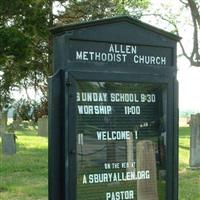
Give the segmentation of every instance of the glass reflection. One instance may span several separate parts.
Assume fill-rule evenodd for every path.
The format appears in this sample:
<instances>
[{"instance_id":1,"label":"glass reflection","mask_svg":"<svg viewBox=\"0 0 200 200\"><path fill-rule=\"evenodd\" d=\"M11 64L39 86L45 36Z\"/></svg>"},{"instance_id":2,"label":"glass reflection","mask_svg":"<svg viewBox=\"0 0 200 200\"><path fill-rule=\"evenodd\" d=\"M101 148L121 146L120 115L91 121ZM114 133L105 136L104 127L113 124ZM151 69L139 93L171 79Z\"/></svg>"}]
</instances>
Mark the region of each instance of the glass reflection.
<instances>
[{"instance_id":1,"label":"glass reflection","mask_svg":"<svg viewBox=\"0 0 200 200\"><path fill-rule=\"evenodd\" d=\"M158 199L165 200L165 180L166 168L165 164L166 154L166 91L164 85L157 84L135 83L97 82L93 82L79 81L77 87L77 121L76 125L77 135L77 200L110 200L119 199L154 200Z\"/></svg>"}]
</instances>

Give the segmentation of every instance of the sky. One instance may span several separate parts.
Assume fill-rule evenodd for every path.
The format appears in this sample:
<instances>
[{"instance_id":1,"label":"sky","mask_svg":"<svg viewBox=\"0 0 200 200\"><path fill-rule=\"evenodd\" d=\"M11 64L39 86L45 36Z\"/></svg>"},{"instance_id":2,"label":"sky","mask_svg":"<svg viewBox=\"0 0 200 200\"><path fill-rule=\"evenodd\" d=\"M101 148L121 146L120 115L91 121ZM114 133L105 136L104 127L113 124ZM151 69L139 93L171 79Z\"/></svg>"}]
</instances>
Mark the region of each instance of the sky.
<instances>
[{"instance_id":1,"label":"sky","mask_svg":"<svg viewBox=\"0 0 200 200\"><path fill-rule=\"evenodd\" d=\"M180 110L185 111L187 111L200 112L200 68L194 67L181 66L179 65L178 77L179 85L179 106Z\"/></svg>"},{"instance_id":2,"label":"sky","mask_svg":"<svg viewBox=\"0 0 200 200\"><path fill-rule=\"evenodd\" d=\"M200 68L195 67L191 67L187 59L183 57L178 57L178 61L177 65L178 69L177 77L179 82L179 110L184 111L189 111L195 113L200 111ZM192 32L192 28L193 27L186 25L190 23L190 14L188 10L183 10L179 1L180 0L151 0L151 5L149 9L149 13L157 13L157 12L170 16L172 12L172 14L178 13L177 15L177 19L179 22L180 32L179 34L181 35L183 44L187 47L186 51L189 52L191 51L192 37L191 38ZM152 25L159 27L167 31L171 31L173 27L169 26L169 24L162 21L158 20L153 17L148 16L142 18L142 21L149 23ZM181 50L178 44L178 50L177 55L181 55ZM56 12L56 8L59 9L59 5L55 3L55 14Z\"/></svg>"},{"instance_id":3,"label":"sky","mask_svg":"<svg viewBox=\"0 0 200 200\"><path fill-rule=\"evenodd\" d=\"M192 67L186 58L182 56L178 56L177 64L178 70L177 76L179 83L179 111L189 111L195 113L200 111L200 67ZM167 1L159 0L151 0L151 5L149 13L157 13L155 12L163 13L163 17L165 15L171 16L178 12L176 18L179 23L179 33L182 38L182 42L185 47L187 47L186 50L189 53L192 47L192 37L193 33L192 31L192 27L188 25L190 22L190 14L188 10L180 8L181 5L178 0L165 0ZM151 16L147 16L142 18L142 20L148 23L151 23L151 25L156 26L163 29L167 31L171 31L173 27L169 26L169 24L161 20L158 20ZM178 44L177 55L180 55L182 52Z\"/></svg>"}]
</instances>

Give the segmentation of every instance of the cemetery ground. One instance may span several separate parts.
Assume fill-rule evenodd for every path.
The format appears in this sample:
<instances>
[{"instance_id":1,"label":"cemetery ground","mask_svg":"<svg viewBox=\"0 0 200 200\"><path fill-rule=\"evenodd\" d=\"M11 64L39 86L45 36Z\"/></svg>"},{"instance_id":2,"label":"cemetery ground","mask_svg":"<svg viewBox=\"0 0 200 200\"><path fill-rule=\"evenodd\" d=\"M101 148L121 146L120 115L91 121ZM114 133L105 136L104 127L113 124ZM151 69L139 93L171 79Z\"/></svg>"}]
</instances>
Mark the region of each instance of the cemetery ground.
<instances>
[{"instance_id":1,"label":"cemetery ground","mask_svg":"<svg viewBox=\"0 0 200 200\"><path fill-rule=\"evenodd\" d=\"M47 158L48 154L47 145L47 138L38 136L37 131L34 126L28 126L20 130L16 131L17 139L17 154L10 156L2 155L2 150L1 139L0 142L0 200L47 200L47 184L48 164ZM181 127L179 133L179 196L179 200L200 200L200 170L191 170L187 167L189 167L189 127Z\"/></svg>"},{"instance_id":2,"label":"cemetery ground","mask_svg":"<svg viewBox=\"0 0 200 200\"><path fill-rule=\"evenodd\" d=\"M35 127L29 126L22 130L16 131L17 139L17 151L16 155L3 155L1 150L0 157L0 199L3 200L47 200L47 184L48 164L47 157L48 153L47 148L47 138L38 136Z\"/></svg>"}]
</instances>

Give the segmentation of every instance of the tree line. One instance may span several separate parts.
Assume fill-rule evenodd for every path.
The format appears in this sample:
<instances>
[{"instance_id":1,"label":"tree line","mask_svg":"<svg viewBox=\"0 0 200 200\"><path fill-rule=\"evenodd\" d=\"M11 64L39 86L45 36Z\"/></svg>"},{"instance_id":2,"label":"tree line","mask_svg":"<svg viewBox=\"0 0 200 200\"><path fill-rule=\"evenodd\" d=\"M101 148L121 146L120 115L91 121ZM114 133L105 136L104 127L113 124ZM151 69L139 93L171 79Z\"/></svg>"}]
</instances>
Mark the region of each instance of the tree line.
<instances>
[{"instance_id":1,"label":"tree line","mask_svg":"<svg viewBox=\"0 0 200 200\"><path fill-rule=\"evenodd\" d=\"M118 15L128 15L138 19L142 17L151 2L151 0L95 0L25 0L19 0L15 1L11 0L1 0L0 3L0 111L1 111L12 102L11 95L11 90L18 90L22 87L26 92L31 86L35 91L39 90L42 94L41 105L47 106L47 82L48 76L52 74L52 41L53 39L49 29L54 26L76 22L80 22L110 17ZM183 45L181 44L183 55L190 60L191 64L195 66L200 66L199 40L200 20L200 13L199 15L200 4L198 0L179 0L183 6L191 11L191 16L194 30L193 39L193 49L188 56ZM174 26L177 34L179 33L176 20L166 19ZM42 108L43 112L47 112L47 109ZM166 17L159 13L160 17ZM29 100L29 95L27 91L27 97Z\"/></svg>"}]
</instances>

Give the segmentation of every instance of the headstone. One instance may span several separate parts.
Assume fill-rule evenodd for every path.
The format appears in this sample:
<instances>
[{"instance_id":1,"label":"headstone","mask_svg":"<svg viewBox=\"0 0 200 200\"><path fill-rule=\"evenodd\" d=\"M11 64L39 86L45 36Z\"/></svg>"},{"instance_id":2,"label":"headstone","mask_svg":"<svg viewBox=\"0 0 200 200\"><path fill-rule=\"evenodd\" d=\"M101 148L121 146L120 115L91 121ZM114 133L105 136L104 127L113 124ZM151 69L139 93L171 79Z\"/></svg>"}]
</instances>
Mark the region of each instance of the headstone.
<instances>
[{"instance_id":1,"label":"headstone","mask_svg":"<svg viewBox=\"0 0 200 200\"><path fill-rule=\"evenodd\" d=\"M38 135L43 136L48 136L48 117L47 116L43 116L43 117L38 119Z\"/></svg>"},{"instance_id":2,"label":"headstone","mask_svg":"<svg viewBox=\"0 0 200 200\"><path fill-rule=\"evenodd\" d=\"M127 169L127 171L131 171L134 170L135 172L135 166L130 164L133 163L135 158L134 155L134 146L133 139L133 135L131 132L130 137L130 139L126 141L127 145L127 162L129 163Z\"/></svg>"},{"instance_id":3,"label":"headstone","mask_svg":"<svg viewBox=\"0 0 200 200\"><path fill-rule=\"evenodd\" d=\"M147 200L145 199L152 200L158 200L157 181L156 164L155 153L155 149L154 145L152 141L145 140L137 143L136 152L137 150L137 171L143 171L147 169L149 170L150 178L147 180L138 180L137 183L137 200Z\"/></svg>"},{"instance_id":4,"label":"headstone","mask_svg":"<svg viewBox=\"0 0 200 200\"><path fill-rule=\"evenodd\" d=\"M1 124L0 125L0 137L5 133L6 129L6 127Z\"/></svg>"},{"instance_id":5,"label":"headstone","mask_svg":"<svg viewBox=\"0 0 200 200\"><path fill-rule=\"evenodd\" d=\"M3 154L7 155L11 155L16 154L16 138L15 134L7 133L5 134L3 134L2 137L2 150Z\"/></svg>"},{"instance_id":6,"label":"headstone","mask_svg":"<svg viewBox=\"0 0 200 200\"><path fill-rule=\"evenodd\" d=\"M192 168L200 168L200 112L199 114L193 115L191 115L190 128L190 163L189 161L191 169Z\"/></svg>"},{"instance_id":7,"label":"headstone","mask_svg":"<svg viewBox=\"0 0 200 200\"><path fill-rule=\"evenodd\" d=\"M6 132L7 118L7 113L3 112L0 112L0 137Z\"/></svg>"}]
</instances>

